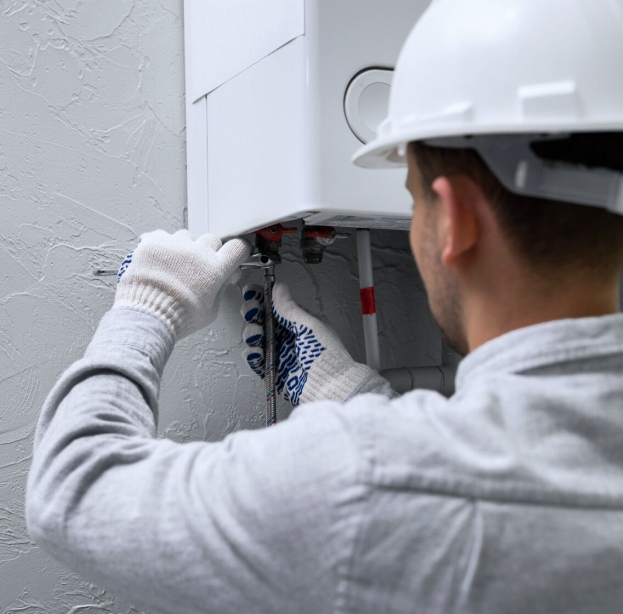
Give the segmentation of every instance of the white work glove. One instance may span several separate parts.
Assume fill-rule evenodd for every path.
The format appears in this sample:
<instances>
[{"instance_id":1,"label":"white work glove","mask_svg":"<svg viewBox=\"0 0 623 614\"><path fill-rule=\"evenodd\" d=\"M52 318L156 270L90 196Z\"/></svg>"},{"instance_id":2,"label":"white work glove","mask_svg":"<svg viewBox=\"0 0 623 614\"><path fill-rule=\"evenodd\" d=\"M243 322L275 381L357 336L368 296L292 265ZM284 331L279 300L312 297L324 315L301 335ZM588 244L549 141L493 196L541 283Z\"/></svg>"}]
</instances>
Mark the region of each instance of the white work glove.
<instances>
[{"instance_id":1,"label":"white work glove","mask_svg":"<svg viewBox=\"0 0 623 614\"><path fill-rule=\"evenodd\" d=\"M252 248L248 242L242 239L234 239L224 244L216 236L207 234L195 240L189 231L181 230L172 235L161 229L141 235L136 249L126 257L118 272L118 284L113 309L127 307L138 309L155 315L165 320L175 332L176 338L180 339L208 325L216 319L221 289L238 270L241 263L249 257Z\"/></svg>"},{"instance_id":2,"label":"white work glove","mask_svg":"<svg viewBox=\"0 0 623 614\"><path fill-rule=\"evenodd\" d=\"M345 401L376 373L372 369L353 360L334 331L301 308L292 300L288 286L282 283L276 283L273 292L273 313L275 318L276 358L276 391L295 406L302 402L321 400ZM245 359L252 370L263 379L265 374L263 325L264 321L263 288L258 285L248 285L243 290L244 305L241 312L247 324L244 329L243 338L248 347L244 351Z\"/></svg>"}]
</instances>

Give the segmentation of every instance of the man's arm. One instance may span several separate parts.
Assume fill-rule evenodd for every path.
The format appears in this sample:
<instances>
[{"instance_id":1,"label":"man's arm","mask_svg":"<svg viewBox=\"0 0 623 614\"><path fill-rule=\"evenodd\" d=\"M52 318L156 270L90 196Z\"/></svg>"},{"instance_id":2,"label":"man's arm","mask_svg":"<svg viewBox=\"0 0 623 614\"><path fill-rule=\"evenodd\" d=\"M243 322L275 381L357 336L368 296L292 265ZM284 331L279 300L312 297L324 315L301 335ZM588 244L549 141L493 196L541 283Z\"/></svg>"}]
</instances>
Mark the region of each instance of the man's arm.
<instances>
[{"instance_id":1,"label":"man's arm","mask_svg":"<svg viewBox=\"0 0 623 614\"><path fill-rule=\"evenodd\" d=\"M161 319L134 309L116 309L105 316L84 357L63 375L46 402L39 421L27 497L27 516L30 533L43 548L83 576L143 607L166 612L271 612L332 611L339 569L349 558L353 537L352 512L362 497L362 487L357 476L365 464L345 432L332 404L320 403L298 409L287 422L262 431L236 433L219 443L180 444L154 438L160 377L174 343L174 334Z\"/></svg>"}]
</instances>

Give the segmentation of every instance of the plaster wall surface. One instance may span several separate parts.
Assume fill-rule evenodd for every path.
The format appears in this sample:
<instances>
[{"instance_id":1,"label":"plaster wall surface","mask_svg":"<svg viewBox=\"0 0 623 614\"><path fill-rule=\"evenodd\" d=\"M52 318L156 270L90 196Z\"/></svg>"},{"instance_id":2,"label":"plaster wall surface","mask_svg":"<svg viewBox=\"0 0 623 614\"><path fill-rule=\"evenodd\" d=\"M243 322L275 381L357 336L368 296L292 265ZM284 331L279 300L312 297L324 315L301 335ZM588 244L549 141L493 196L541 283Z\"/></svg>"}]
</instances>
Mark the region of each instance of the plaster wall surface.
<instances>
[{"instance_id":1,"label":"plaster wall surface","mask_svg":"<svg viewBox=\"0 0 623 614\"><path fill-rule=\"evenodd\" d=\"M94 268L116 268L141 233L157 228L174 231L184 226L186 190L182 0L1 0L0 17L0 614L128 614L137 610L57 564L31 542L24 521L24 489L31 456L35 422L42 402L62 371L82 355L102 315L113 303L115 279L93 277ZM183 442L201 440L214 441L235 430L262 426L262 387L241 361L240 286L226 290L218 322L179 344L165 372L161 398L160 436ZM441 343L403 233L373 233L383 367L422 366L441 363ZM291 283L294 297L313 313L326 319L338 332L356 359L364 361L354 240L338 242L326 255L325 263L313 269L302 264L294 241L286 236L283 265L278 269L278 277ZM279 406L280 418L287 415L288 407ZM241 283L257 277L249 272Z\"/></svg>"}]
</instances>

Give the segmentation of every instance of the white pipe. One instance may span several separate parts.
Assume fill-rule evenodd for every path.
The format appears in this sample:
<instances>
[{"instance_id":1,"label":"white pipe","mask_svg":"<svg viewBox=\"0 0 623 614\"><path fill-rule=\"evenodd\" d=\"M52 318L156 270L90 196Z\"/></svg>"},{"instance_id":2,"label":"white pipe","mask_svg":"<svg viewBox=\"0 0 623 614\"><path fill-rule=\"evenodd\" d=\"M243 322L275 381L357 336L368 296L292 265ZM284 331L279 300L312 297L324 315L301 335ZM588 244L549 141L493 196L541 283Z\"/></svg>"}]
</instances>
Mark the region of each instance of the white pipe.
<instances>
[{"instance_id":1,"label":"white pipe","mask_svg":"<svg viewBox=\"0 0 623 614\"><path fill-rule=\"evenodd\" d=\"M367 365L376 371L380 371L380 353L375 300L370 235L370 231L366 229L357 229L357 244L362 312Z\"/></svg>"},{"instance_id":2,"label":"white pipe","mask_svg":"<svg viewBox=\"0 0 623 614\"><path fill-rule=\"evenodd\" d=\"M381 374L384 378L388 380L393 389L401 395L412 390L421 389L434 390L448 397L453 396L455 389L455 382L457 366L437 366L439 367L401 368L384 370Z\"/></svg>"}]
</instances>

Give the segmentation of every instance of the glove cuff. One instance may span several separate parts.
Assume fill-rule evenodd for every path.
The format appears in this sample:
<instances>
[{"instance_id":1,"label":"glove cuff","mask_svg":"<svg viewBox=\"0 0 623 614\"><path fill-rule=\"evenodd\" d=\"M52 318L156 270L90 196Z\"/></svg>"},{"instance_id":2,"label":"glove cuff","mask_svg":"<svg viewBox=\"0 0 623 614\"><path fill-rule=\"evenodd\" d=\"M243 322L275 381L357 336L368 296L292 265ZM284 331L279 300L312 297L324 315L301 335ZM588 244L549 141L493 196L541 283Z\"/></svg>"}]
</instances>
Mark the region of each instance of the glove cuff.
<instances>
[{"instance_id":1,"label":"glove cuff","mask_svg":"<svg viewBox=\"0 0 623 614\"><path fill-rule=\"evenodd\" d=\"M317 360L310 370L307 381L300 398L301 402L306 402L322 400L332 400L340 402L344 401L351 397L354 391L361 387L365 381L377 373L368 366L353 361L350 357L343 357L324 352Z\"/></svg>"},{"instance_id":2,"label":"glove cuff","mask_svg":"<svg viewBox=\"0 0 623 614\"><path fill-rule=\"evenodd\" d=\"M178 339L183 336L184 325L183 310L178 300L168 292L157 287L143 283L137 280L122 280L117 289L113 309L130 307L149 313L158 317L166 323L173 331Z\"/></svg>"}]
</instances>

